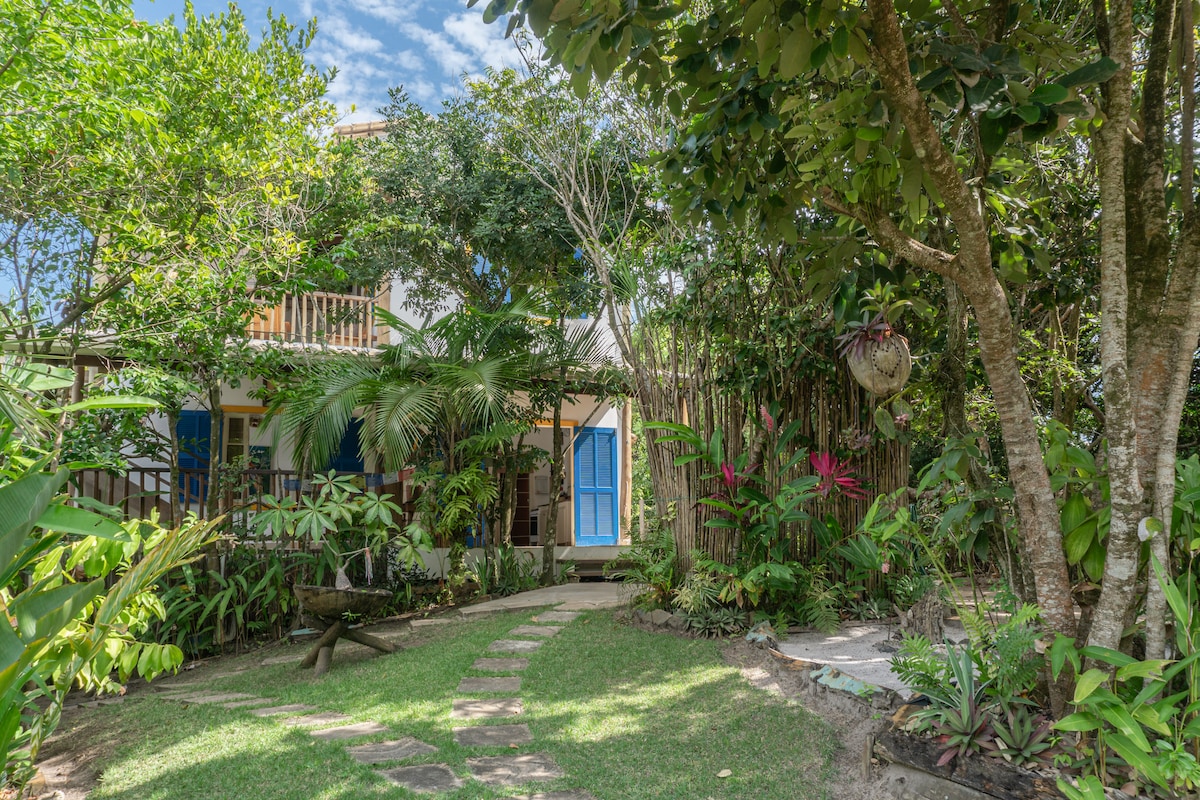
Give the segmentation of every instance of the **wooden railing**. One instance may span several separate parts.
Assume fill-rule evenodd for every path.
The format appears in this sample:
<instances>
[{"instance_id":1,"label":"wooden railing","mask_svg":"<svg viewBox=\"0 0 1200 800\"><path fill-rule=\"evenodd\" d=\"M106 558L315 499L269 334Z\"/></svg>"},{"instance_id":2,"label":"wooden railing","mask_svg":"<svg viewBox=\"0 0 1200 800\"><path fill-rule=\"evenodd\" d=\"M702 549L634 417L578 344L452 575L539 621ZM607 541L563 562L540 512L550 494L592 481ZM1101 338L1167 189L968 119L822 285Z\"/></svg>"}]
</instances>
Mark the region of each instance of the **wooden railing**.
<instances>
[{"instance_id":1,"label":"wooden railing","mask_svg":"<svg viewBox=\"0 0 1200 800\"><path fill-rule=\"evenodd\" d=\"M375 347L378 343L374 299L367 296L321 292L299 295L287 294L278 306L269 307L264 304L256 317L246 328L250 338L308 344L323 344L335 346L369 348Z\"/></svg>"},{"instance_id":2,"label":"wooden railing","mask_svg":"<svg viewBox=\"0 0 1200 800\"><path fill-rule=\"evenodd\" d=\"M170 468L131 468L123 474L101 469L78 470L73 475L70 491L73 497L86 497L122 509L127 518L146 518L155 509L164 525L171 520L171 502L181 505L184 513L192 512L202 519L206 518L210 482L208 469L180 469L178 483L172 487ZM289 497L295 500L312 493L311 481L301 473L281 470L250 469L224 481L219 506L222 512L231 514L235 527L247 528L262 495L270 494L279 499ZM402 480L384 484L384 476L376 473L344 472L337 474L353 477L364 490L393 495L392 502L408 504L410 487Z\"/></svg>"}]
</instances>

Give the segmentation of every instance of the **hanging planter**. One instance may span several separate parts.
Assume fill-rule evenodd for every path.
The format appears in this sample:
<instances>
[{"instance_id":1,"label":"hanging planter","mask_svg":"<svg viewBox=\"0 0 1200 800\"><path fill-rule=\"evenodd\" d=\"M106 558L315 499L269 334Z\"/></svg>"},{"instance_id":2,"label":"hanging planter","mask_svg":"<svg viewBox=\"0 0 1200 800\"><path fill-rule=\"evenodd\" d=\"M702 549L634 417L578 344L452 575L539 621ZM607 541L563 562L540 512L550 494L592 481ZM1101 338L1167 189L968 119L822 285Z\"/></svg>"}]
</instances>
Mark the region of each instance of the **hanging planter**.
<instances>
[{"instance_id":1,"label":"hanging planter","mask_svg":"<svg viewBox=\"0 0 1200 800\"><path fill-rule=\"evenodd\" d=\"M881 313L871 320L848 322L847 331L835 338L839 344L839 354L845 357L851 372L856 381L870 392L878 396L890 396L900 392L911 373L912 361L907 339L895 331L887 321L885 315Z\"/></svg>"}]
</instances>

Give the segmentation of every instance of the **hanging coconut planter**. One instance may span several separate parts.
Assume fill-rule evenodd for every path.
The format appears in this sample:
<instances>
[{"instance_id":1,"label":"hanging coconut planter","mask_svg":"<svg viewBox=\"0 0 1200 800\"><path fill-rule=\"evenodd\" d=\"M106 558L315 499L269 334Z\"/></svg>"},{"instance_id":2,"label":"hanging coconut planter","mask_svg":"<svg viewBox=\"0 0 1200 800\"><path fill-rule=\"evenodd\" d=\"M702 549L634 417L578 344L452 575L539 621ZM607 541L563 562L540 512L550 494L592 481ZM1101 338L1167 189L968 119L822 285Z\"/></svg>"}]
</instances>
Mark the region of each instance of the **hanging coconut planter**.
<instances>
[{"instance_id":1,"label":"hanging coconut planter","mask_svg":"<svg viewBox=\"0 0 1200 800\"><path fill-rule=\"evenodd\" d=\"M894 331L881 314L873 320L855 325L837 338L841 346L840 351L845 358L855 380L872 394L886 397L898 393L904 386L911 373L912 361L907 339Z\"/></svg>"}]
</instances>

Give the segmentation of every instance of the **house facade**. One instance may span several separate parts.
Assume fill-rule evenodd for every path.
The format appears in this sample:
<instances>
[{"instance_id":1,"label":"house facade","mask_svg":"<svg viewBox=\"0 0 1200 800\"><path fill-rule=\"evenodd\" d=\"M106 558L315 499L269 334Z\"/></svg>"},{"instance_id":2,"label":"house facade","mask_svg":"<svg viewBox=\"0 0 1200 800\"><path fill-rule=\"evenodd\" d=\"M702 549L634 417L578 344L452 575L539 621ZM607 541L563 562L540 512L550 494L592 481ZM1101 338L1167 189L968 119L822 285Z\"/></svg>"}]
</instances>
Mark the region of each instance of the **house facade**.
<instances>
[{"instance_id":1,"label":"house facade","mask_svg":"<svg viewBox=\"0 0 1200 800\"><path fill-rule=\"evenodd\" d=\"M288 441L278 435L266 418L268 390L260 380L249 379L221 388L221 434L215 443L212 436L212 410L194 402L183 409L174 426L180 449L177 485L172 484L169 464L133 457L127 476L116 476L97 469L82 473L79 492L105 502L125 505L129 514L144 515L153 507L168 519L173 491L183 509L204 515L209 493L209 464L214 457L229 468L227 485L218 486L224 509L252 512L255 497L264 493L298 498L309 486ZM561 424L564 430L565 473L562 485L553 487L548 463L517 477L513 544L535 548L544 544L553 490L558 492L556 544L566 547L602 548L629 542L632 440L630 407L582 394L564 402ZM417 326L423 323L404 308L404 285L398 281L382 292L314 293L301 296L286 295L278 306L264 308L246 327L252 346L310 352L323 358L378 353L381 345L390 343L390 332L375 315L380 306ZM403 504L412 500L411 470L385 473L374 459L359 452L357 425L351 424L334 459L322 468L358 476L365 488L392 493ZM551 453L553 440L552 420L538 420L523 442ZM170 433L166 416L156 415L150 422L164 438Z\"/></svg>"}]
</instances>

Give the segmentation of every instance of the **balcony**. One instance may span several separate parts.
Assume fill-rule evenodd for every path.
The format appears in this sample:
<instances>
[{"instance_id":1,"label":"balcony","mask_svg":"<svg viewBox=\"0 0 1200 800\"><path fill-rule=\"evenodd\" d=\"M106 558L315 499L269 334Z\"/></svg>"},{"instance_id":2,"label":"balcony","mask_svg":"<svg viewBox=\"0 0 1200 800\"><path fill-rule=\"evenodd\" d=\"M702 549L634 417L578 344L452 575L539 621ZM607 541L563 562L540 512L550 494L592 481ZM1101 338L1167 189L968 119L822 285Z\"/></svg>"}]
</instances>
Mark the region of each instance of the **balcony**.
<instances>
[{"instance_id":1,"label":"balcony","mask_svg":"<svg viewBox=\"0 0 1200 800\"><path fill-rule=\"evenodd\" d=\"M376 329L375 298L364 294L344 294L325 292L315 292L301 295L287 294L279 305L267 306L264 302L255 318L247 327L247 334L253 339L301 344L354 348L375 348L381 337Z\"/></svg>"}]
</instances>

